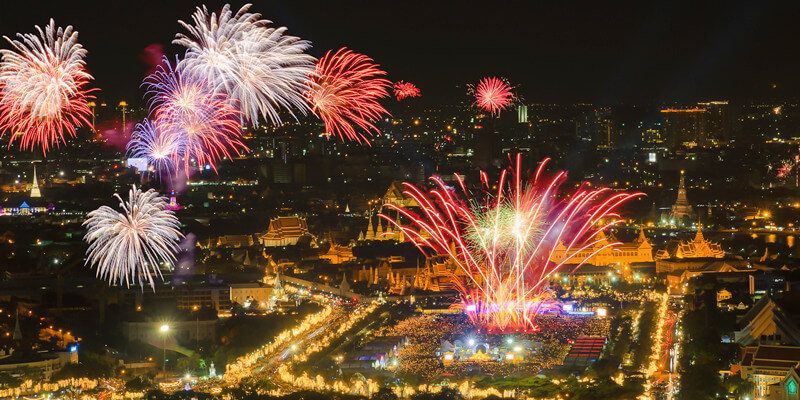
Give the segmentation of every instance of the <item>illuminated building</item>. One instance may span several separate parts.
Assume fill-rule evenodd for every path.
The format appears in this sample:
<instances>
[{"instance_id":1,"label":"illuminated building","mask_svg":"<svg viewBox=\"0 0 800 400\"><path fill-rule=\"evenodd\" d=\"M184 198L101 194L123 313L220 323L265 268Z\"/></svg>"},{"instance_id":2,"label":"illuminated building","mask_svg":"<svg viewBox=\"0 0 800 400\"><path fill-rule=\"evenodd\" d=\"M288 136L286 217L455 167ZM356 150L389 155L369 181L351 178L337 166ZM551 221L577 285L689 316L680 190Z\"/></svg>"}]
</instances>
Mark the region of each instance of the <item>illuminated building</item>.
<instances>
[{"instance_id":1,"label":"illuminated building","mask_svg":"<svg viewBox=\"0 0 800 400\"><path fill-rule=\"evenodd\" d=\"M585 264L598 266L619 265L628 265L632 263L653 262L653 248L650 242L645 235L643 230L641 230L638 237L631 242L624 242L612 247L605 247L610 243L618 241L613 234L606 235L602 230L597 237L598 242L594 245L574 254L573 260L585 260ZM566 247L560 242L551 256L550 261L554 263L560 263L566 255Z\"/></svg>"},{"instance_id":2,"label":"illuminated building","mask_svg":"<svg viewBox=\"0 0 800 400\"><path fill-rule=\"evenodd\" d=\"M578 137L582 139L588 138L594 143L597 148L605 149L616 148L617 144L617 132L614 126L611 109L605 107L594 109L592 113L587 115L582 123L578 123L576 127Z\"/></svg>"},{"instance_id":3,"label":"illuminated building","mask_svg":"<svg viewBox=\"0 0 800 400\"><path fill-rule=\"evenodd\" d=\"M252 235L225 235L219 237L216 243L216 247L231 247L235 248L252 246L254 243Z\"/></svg>"},{"instance_id":4,"label":"illuminated building","mask_svg":"<svg viewBox=\"0 0 800 400\"><path fill-rule=\"evenodd\" d=\"M30 196L32 198L39 198L41 197L41 193L40 191L36 173L36 167L34 163L33 179Z\"/></svg>"},{"instance_id":5,"label":"illuminated building","mask_svg":"<svg viewBox=\"0 0 800 400\"><path fill-rule=\"evenodd\" d=\"M520 105L517 107L518 119L518 123L528 123L528 107L525 105Z\"/></svg>"},{"instance_id":6,"label":"illuminated building","mask_svg":"<svg viewBox=\"0 0 800 400\"><path fill-rule=\"evenodd\" d=\"M331 240L331 245L329 249L326 253L319 256L320 259L327 260L332 264L339 264L351 261L355 259L352 248L347 246L338 245Z\"/></svg>"},{"instance_id":7,"label":"illuminated building","mask_svg":"<svg viewBox=\"0 0 800 400\"><path fill-rule=\"evenodd\" d=\"M769 394L771 385L782 383L787 384L787 391L792 388L796 392L797 381L792 385L788 385L789 381L786 377L792 376L792 372L800 362L800 347L760 345L756 347L746 347L741 361L738 366L741 378L753 383L753 391L748 394L754 398L760 398ZM797 399L797 393L793 394Z\"/></svg>"},{"instance_id":8,"label":"illuminated building","mask_svg":"<svg viewBox=\"0 0 800 400\"><path fill-rule=\"evenodd\" d=\"M234 284L230 284L230 299L231 303L237 303L246 308L254 308L271 309L276 304L277 300L283 298L284 294L284 289L279 275L276 276L271 286L265 285L259 282Z\"/></svg>"},{"instance_id":9,"label":"illuminated building","mask_svg":"<svg viewBox=\"0 0 800 400\"><path fill-rule=\"evenodd\" d=\"M267 247L274 247L294 245L303 237L307 237L311 239L313 244L315 238L308 230L306 219L296 216L289 216L287 217L280 217L274 218L270 221L267 233L259 237L261 244Z\"/></svg>"},{"instance_id":10,"label":"illuminated building","mask_svg":"<svg viewBox=\"0 0 800 400\"><path fill-rule=\"evenodd\" d=\"M727 142L730 138L730 131L731 127L728 109L729 109L729 101L711 101L707 102L698 103L699 106L704 107L707 111L707 122L706 126L708 134L708 138L712 143Z\"/></svg>"},{"instance_id":11,"label":"illuminated building","mask_svg":"<svg viewBox=\"0 0 800 400\"><path fill-rule=\"evenodd\" d=\"M684 219L687 218L691 219L695 216L693 208L689 203L686 194L684 175L684 171L681 171L678 193L675 204L673 204L667 217L668 220L671 225L683 225Z\"/></svg>"},{"instance_id":12,"label":"illuminated building","mask_svg":"<svg viewBox=\"0 0 800 400\"><path fill-rule=\"evenodd\" d=\"M657 128L646 128L642 133L642 142L646 145L658 145L664 143L664 136L662 130Z\"/></svg>"},{"instance_id":13,"label":"illuminated building","mask_svg":"<svg viewBox=\"0 0 800 400\"><path fill-rule=\"evenodd\" d=\"M666 129L666 143L669 148L674 148L684 144L689 147L708 144L707 118L708 114L705 108L695 107L697 108L669 108L660 110L664 118Z\"/></svg>"},{"instance_id":14,"label":"illuminated building","mask_svg":"<svg viewBox=\"0 0 800 400\"><path fill-rule=\"evenodd\" d=\"M399 207L415 207L419 206L415 200L409 196L404 193L404 189L401 182L397 181L393 181L387 190L385 194L382 199L384 205L389 204L393 204Z\"/></svg>"},{"instance_id":15,"label":"illuminated building","mask_svg":"<svg viewBox=\"0 0 800 400\"><path fill-rule=\"evenodd\" d=\"M177 343L193 344L197 341L214 341L216 338L216 326L218 322L216 318L207 320L206 319L194 319L183 321L169 321L169 340L166 341L166 347L170 350L177 351L186 354L190 351L183 348ZM147 321L143 322L123 321L121 324L122 336L129 341L140 341L161 348L164 340L163 335L158 329L163 325L163 321Z\"/></svg>"},{"instance_id":16,"label":"illuminated building","mask_svg":"<svg viewBox=\"0 0 800 400\"><path fill-rule=\"evenodd\" d=\"M693 240L689 241L684 241L673 239L669 241L664 249L658 250L655 257L656 261L662 260L677 259L710 258L724 258L725 254L721 247L718 243L709 241L704 238L701 228L699 228Z\"/></svg>"},{"instance_id":17,"label":"illuminated building","mask_svg":"<svg viewBox=\"0 0 800 400\"><path fill-rule=\"evenodd\" d=\"M366 234L362 231L359 236L358 241L371 241L375 240L379 241L390 240L395 240L401 243L405 241L405 236L402 231L398 230L396 233L391 224L386 221L386 229L384 229L382 218L377 218L378 222L377 227L374 226L372 220L372 216L370 215Z\"/></svg>"},{"instance_id":18,"label":"illuminated building","mask_svg":"<svg viewBox=\"0 0 800 400\"><path fill-rule=\"evenodd\" d=\"M795 345L800 345L800 329L790 315L768 296L764 296L749 309L737 322L738 330L734 332L735 342L741 346L790 344Z\"/></svg>"},{"instance_id":19,"label":"illuminated building","mask_svg":"<svg viewBox=\"0 0 800 400\"><path fill-rule=\"evenodd\" d=\"M223 286L218 283L211 285L198 283L192 287L192 285L157 285L155 291L127 290L119 293L121 304L130 309L141 310L144 305L159 301L165 301L176 302L178 309L191 311L200 308L213 309L219 312L228 312L231 308L229 286Z\"/></svg>"}]
</instances>

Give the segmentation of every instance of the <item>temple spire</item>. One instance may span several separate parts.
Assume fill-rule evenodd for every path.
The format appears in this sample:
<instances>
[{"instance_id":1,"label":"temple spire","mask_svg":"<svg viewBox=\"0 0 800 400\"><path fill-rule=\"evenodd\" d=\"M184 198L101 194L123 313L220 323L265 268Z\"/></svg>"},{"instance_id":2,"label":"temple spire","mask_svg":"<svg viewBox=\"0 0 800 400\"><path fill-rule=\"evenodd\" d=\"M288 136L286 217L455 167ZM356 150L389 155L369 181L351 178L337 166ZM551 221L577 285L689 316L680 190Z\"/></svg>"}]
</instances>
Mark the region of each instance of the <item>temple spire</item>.
<instances>
[{"instance_id":1,"label":"temple spire","mask_svg":"<svg viewBox=\"0 0 800 400\"><path fill-rule=\"evenodd\" d=\"M41 194L38 183L35 162L34 164L33 181L30 196L32 198L40 198Z\"/></svg>"}]
</instances>

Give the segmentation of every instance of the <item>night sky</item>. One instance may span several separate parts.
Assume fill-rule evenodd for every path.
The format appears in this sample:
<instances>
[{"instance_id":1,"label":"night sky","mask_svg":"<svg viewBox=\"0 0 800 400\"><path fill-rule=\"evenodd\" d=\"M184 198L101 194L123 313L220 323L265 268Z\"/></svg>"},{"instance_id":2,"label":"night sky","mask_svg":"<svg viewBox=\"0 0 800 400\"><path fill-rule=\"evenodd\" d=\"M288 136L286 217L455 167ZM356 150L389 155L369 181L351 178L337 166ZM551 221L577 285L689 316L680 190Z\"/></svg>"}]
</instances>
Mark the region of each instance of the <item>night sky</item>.
<instances>
[{"instance_id":1,"label":"night sky","mask_svg":"<svg viewBox=\"0 0 800 400\"><path fill-rule=\"evenodd\" d=\"M319 57L327 50L345 46L371 56L389 72L389 79L416 82L427 102L456 101L462 98L465 85L487 75L502 75L516 85L527 102L589 102L603 104L635 103L658 104L680 101L727 99L741 102L796 98L800 90L800 22L800 2L745 1L693 2L663 1L616 2L610 1L575 2L479 1L356 1L256 0L250 10L289 28L289 33L313 41L312 55ZM149 67L140 57L147 45L164 44L166 53L173 57L182 49L169 43L180 28L177 19L188 20L198 2L178 0L142 1L66 1L50 2L17 0L0 11L0 33L11 36L18 32L32 32L35 24L45 25L52 16L59 25L72 24L80 33L80 40L89 52L87 63L101 91L97 96L107 101L135 101L142 93L138 86ZM219 10L225 2L207 1L210 10ZM243 3L231 3L237 10Z\"/></svg>"}]
</instances>

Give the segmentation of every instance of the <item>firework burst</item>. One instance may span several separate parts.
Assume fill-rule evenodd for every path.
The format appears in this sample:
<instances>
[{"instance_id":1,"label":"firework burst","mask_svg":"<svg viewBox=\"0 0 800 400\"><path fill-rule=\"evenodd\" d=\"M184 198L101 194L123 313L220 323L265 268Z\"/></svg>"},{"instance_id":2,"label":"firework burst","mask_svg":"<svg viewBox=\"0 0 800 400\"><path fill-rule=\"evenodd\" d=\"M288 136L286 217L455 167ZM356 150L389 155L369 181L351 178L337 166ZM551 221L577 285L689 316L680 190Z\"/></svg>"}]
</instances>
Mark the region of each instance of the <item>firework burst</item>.
<instances>
[{"instance_id":1,"label":"firework burst","mask_svg":"<svg viewBox=\"0 0 800 400\"><path fill-rule=\"evenodd\" d=\"M387 74L367 56L343 48L334 53L330 51L317 63L316 71L307 82L308 89L305 93L308 100L313 105L313 110L324 122L328 136L337 135L343 139L369 143L367 136L380 133L373 122L389 114L383 106L379 104L378 100L388 95L388 89L391 82L381 77Z\"/></svg>"},{"instance_id":2,"label":"firework burst","mask_svg":"<svg viewBox=\"0 0 800 400\"><path fill-rule=\"evenodd\" d=\"M621 204L641 194L616 193L606 188L588 190L583 186L565 196L558 189L567 177L563 171L551 179L542 178L542 172L547 160L543 161L532 179L526 179L521 170L521 159L518 155L515 167L502 173L496 192L489 192L490 186L485 174L481 176L484 187L484 201L472 200L465 186L457 174L463 196L437 178L432 178L437 186L427 194L406 182L407 192L420 206L420 214L389 204L389 208L395 209L412 222L408 225L397 224L392 218L383 215L423 251L427 249L448 256L458 267L452 278L462 297L462 307L475 324L499 331L536 331L534 316L555 305L548 286L550 275L566 265L574 265L572 273L594 254L588 256L586 251L599 243L602 249L619 244L606 242L598 233L620 222L615 210Z\"/></svg>"},{"instance_id":3,"label":"firework burst","mask_svg":"<svg viewBox=\"0 0 800 400\"><path fill-rule=\"evenodd\" d=\"M402 81L397 81L393 86L394 93L398 101L400 101L406 98L419 97L421 94L420 89L415 86L414 84Z\"/></svg>"},{"instance_id":4,"label":"firework burst","mask_svg":"<svg viewBox=\"0 0 800 400\"><path fill-rule=\"evenodd\" d=\"M193 160L198 166L209 165L216 171L215 164L223 157L230 158L232 153L239 155L248 149L241 140L241 132L238 118L240 114L226 94L215 91L212 86L190 74L184 74L182 61L174 70L167 61L158 67L144 82L150 96L149 105L154 116L154 123L169 137L165 142L174 144L172 158L176 164L182 161L187 177Z\"/></svg>"},{"instance_id":5,"label":"firework burst","mask_svg":"<svg viewBox=\"0 0 800 400\"><path fill-rule=\"evenodd\" d=\"M482 79L474 90L477 107L494 115L507 108L514 100L513 88L504 80L494 77L488 77Z\"/></svg>"},{"instance_id":6,"label":"firework burst","mask_svg":"<svg viewBox=\"0 0 800 400\"><path fill-rule=\"evenodd\" d=\"M148 166L148 172L152 172L159 177L163 174L168 176L176 172L175 165L175 159L181 157L184 152L178 134L169 134L163 130L160 126L146 119L135 127L131 139L126 146L128 158L142 158L147 160Z\"/></svg>"},{"instance_id":7,"label":"firework burst","mask_svg":"<svg viewBox=\"0 0 800 400\"><path fill-rule=\"evenodd\" d=\"M304 115L308 110L308 105L303 98L304 82L313 71L315 59L304 52L311 47L310 42L285 34L286 27L270 28L271 21L261 19L261 15L249 12L249 4L242 7L236 14L232 13L230 6L226 4L220 13L209 13L205 6L197 8L192 17L194 25L179 21L182 26L188 30L188 35L179 33L173 43L187 47L185 58L186 72L201 80L211 83L216 90L223 91L232 99L236 101L244 119L257 126L259 115L275 124L280 123L279 111L283 108L292 113L292 109L299 109Z\"/></svg>"},{"instance_id":8,"label":"firework burst","mask_svg":"<svg viewBox=\"0 0 800 400\"><path fill-rule=\"evenodd\" d=\"M10 147L18 136L21 148L27 150L39 146L45 154L52 145L58 146L60 142L65 142L65 133L74 138L76 128L88 124L91 113L88 102L92 97L86 87L92 76L86 71L84 58L87 52L77 40L78 34L71 26L57 28L52 18L44 30L36 25L37 34L17 34L19 40L5 39L13 46L13 50L0 50L2 57L0 64L0 134L11 131Z\"/></svg>"},{"instance_id":9,"label":"firework burst","mask_svg":"<svg viewBox=\"0 0 800 400\"><path fill-rule=\"evenodd\" d=\"M97 276L107 282L130 285L137 282L142 285L147 282L155 289L153 275L161 277L160 265L172 268L176 259L175 255L179 249L178 243L183 236L179 230L179 221L172 211L167 210L168 200L152 189L145 192L133 186L129 192L129 197L126 202L117 194L113 195L119 200L122 213L110 207L103 206L89 213L88 218L83 225L88 227L84 240L89 244L86 264L97 268Z\"/></svg>"}]
</instances>

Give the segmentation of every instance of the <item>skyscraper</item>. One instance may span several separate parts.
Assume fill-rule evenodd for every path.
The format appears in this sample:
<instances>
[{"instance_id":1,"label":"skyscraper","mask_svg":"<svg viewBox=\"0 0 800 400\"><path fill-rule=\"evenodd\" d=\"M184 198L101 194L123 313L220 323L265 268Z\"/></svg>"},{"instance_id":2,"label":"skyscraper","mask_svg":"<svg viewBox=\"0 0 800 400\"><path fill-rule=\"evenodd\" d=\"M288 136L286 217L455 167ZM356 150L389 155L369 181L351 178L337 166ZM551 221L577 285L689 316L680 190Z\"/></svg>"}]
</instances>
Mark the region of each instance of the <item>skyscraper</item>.
<instances>
[{"instance_id":1,"label":"skyscraper","mask_svg":"<svg viewBox=\"0 0 800 400\"><path fill-rule=\"evenodd\" d=\"M707 145L709 142L708 137L707 124L708 114L706 108L667 108L660 111L664 117L665 129L665 141L668 147L673 148L682 145L694 146L699 145Z\"/></svg>"},{"instance_id":2,"label":"skyscraper","mask_svg":"<svg viewBox=\"0 0 800 400\"><path fill-rule=\"evenodd\" d=\"M517 107L518 117L518 123L528 123L528 109L526 105L520 105Z\"/></svg>"},{"instance_id":3,"label":"skyscraper","mask_svg":"<svg viewBox=\"0 0 800 400\"><path fill-rule=\"evenodd\" d=\"M730 130L731 126L729 114L729 105L728 101L709 101L711 102L698 103L699 106L704 107L707 111L707 121L708 139L713 143L726 142L730 140Z\"/></svg>"}]
</instances>

